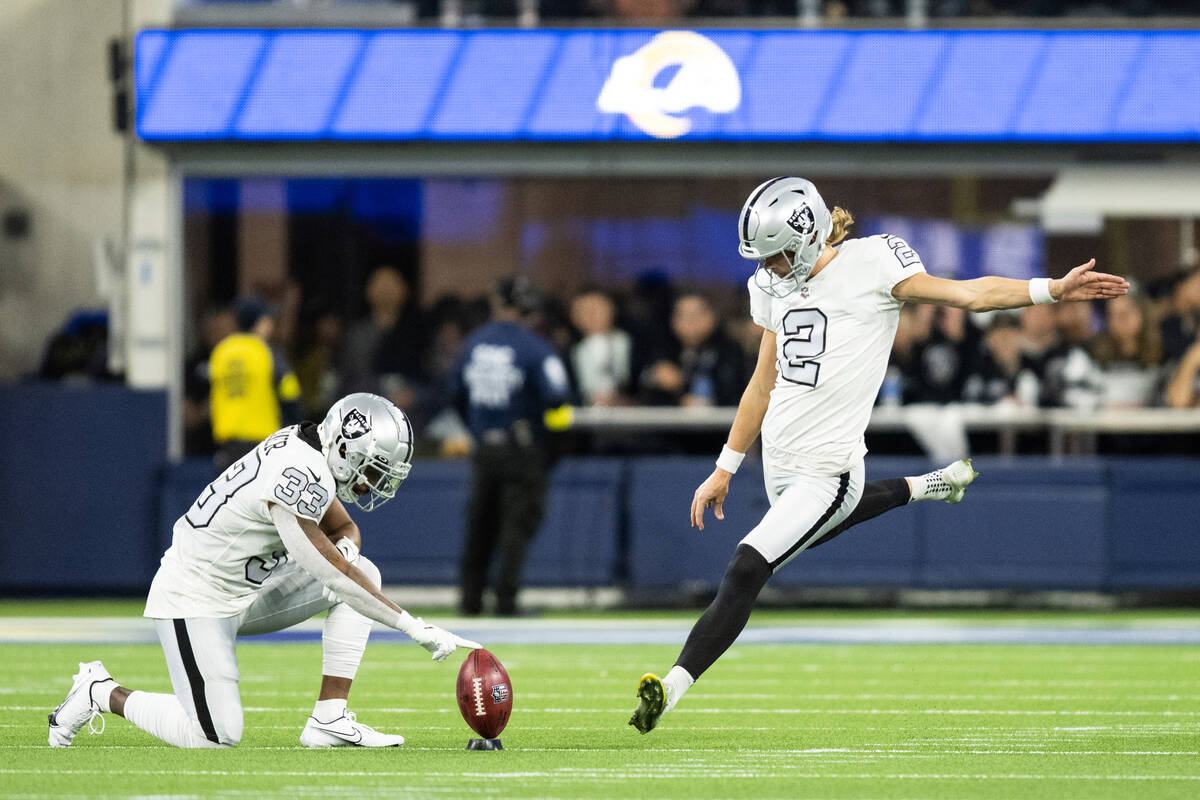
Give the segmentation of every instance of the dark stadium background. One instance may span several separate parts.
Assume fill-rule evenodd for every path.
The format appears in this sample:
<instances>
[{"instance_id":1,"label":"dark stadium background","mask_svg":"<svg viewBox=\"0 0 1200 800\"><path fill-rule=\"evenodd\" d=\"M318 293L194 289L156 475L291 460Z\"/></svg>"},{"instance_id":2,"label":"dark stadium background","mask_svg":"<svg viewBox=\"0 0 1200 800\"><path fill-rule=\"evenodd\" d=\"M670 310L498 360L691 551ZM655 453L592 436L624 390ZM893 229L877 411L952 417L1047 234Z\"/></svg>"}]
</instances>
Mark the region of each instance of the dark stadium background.
<instances>
[{"instance_id":1,"label":"dark stadium background","mask_svg":"<svg viewBox=\"0 0 1200 800\"><path fill-rule=\"evenodd\" d=\"M665 341L671 296L689 289L708 293L729 336L745 340L745 263L735 255L732 221L747 190L774 173L803 173L859 218L855 233L904 232L934 269L966 278L995 263L1019 275L1057 275L1089 257L1131 280L1165 318L1181 276L1196 268L1200 124L1195 115L1200 37L1184 3L679 3L129 2L78 6L26 1L1 12L6 119L1 136L0 407L9 421L0 458L0 499L12 518L0 551L0 593L11 596L141 594L177 516L208 479L203 396L189 381L209 346L205 327L238 296L255 291L283 309L279 344L297 364L321 347L322 320L345 329L367 312L363 286L375 266L392 264L410 283L409 312L430 359L433 332L467 330L480 319L483 289L514 269L544 287L551 299L543 324L565 354L576 340L569 305L578 292L599 286L617 297L620 318ZM1166 408L1161 390L1140 408L1081 410L1008 404L967 408L964 433L984 476L961 507L904 509L779 575L777 602L903 602L912 597L1036 603L1064 592L1099 603L1194 602L1200 589L1198 411ZM715 407L675 415L643 410L635 391L626 407L579 410L575 429L562 438L549 509L528 574L532 603L694 603L714 587L729 548L720 540L695 538L682 520L687 499L723 440L730 412ZM727 46L746 76L764 75L769 32L820 45L860 47L852 61L768 86L745 79L743 107L729 118L703 108L681 114L698 127L677 141L655 139L620 114L586 113L557 139L536 126L575 122L538 107L570 89L544 61L520 128L504 129L505 108L467 112L487 99L488 63L523 35L567 59L574 42L601 66L578 81L598 86L614 58L664 30L691 29ZM455 575L467 465L438 455L438 383L427 374L413 403L423 454L399 500L363 522L388 585L446 588ZM368 132L389 120L334 116L296 94L287 68L339 63L346 72L340 109L358 108L353 69L370 70L378 35L437 37L450 31L472 43L441 79L454 88L407 134ZM884 405L869 433L872 474L927 468L907 407ZM830 129L787 134L794 99L816 91L839 112ZM1009 116L992 129L986 101L940 107L971 87L946 84L962 69L978 69ZM753 458L731 504L727 528L743 530L764 507ZM988 35L1019 36L1009 77L986 74ZM897 58L880 41L925 54L890 87L871 78ZM1109 103L1076 133L1073 103ZM308 386L307 414L321 415L331 390ZM291 29L315 31L288 59L279 56ZM1072 80L1097 87L1098 95L1071 94ZM231 39L204 51L206 29ZM47 543L30 559L28 535ZM325 33L345 37L327 53ZM662 90L677 66L653 79ZM904 81L929 83L906 95Z\"/></svg>"}]
</instances>

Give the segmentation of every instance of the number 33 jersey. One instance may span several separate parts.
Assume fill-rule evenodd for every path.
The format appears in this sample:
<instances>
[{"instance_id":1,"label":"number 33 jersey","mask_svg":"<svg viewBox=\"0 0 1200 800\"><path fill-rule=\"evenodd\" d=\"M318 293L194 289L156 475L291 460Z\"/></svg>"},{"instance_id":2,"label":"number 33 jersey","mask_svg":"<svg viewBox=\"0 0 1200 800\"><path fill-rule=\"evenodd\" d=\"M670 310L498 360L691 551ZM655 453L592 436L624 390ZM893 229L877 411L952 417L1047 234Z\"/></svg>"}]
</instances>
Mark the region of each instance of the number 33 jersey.
<instances>
[{"instance_id":1,"label":"number 33 jersey","mask_svg":"<svg viewBox=\"0 0 1200 800\"><path fill-rule=\"evenodd\" d=\"M783 298L772 297L757 286L753 275L749 281L751 316L757 324L776 333L777 376L762 428L764 458L780 471L833 476L846 471L866 454L864 435L888 362L902 304L890 292L898 282L925 270L920 258L902 239L891 235L847 240L838 246L838 253L817 275Z\"/></svg>"},{"instance_id":2,"label":"number 33 jersey","mask_svg":"<svg viewBox=\"0 0 1200 800\"><path fill-rule=\"evenodd\" d=\"M263 441L211 483L174 526L172 546L164 554L150 590L144 614L154 618L231 617L248 608L269 574L287 560L287 553L269 513L268 502L279 505L295 515L319 522L335 497L335 482L321 451L316 425L308 423L283 428Z\"/></svg>"}]
</instances>

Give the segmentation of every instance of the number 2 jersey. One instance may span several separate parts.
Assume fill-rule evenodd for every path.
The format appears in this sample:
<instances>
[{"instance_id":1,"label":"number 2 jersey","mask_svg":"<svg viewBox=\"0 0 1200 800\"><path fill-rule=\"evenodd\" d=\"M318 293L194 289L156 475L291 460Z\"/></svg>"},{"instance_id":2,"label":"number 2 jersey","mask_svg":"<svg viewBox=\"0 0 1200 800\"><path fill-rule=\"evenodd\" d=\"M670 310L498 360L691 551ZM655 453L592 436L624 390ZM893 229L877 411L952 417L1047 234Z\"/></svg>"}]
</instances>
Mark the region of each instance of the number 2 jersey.
<instances>
[{"instance_id":1,"label":"number 2 jersey","mask_svg":"<svg viewBox=\"0 0 1200 800\"><path fill-rule=\"evenodd\" d=\"M288 558L268 508L269 501L296 515L319 523L335 495L335 482L322 453L316 426L309 422L283 428L267 438L208 485L188 511L174 523L172 546L166 551L150 589L144 615L151 618L234 617L249 607L270 572Z\"/></svg>"},{"instance_id":2,"label":"number 2 jersey","mask_svg":"<svg viewBox=\"0 0 1200 800\"><path fill-rule=\"evenodd\" d=\"M891 235L848 240L838 245L838 254L816 275L782 298L773 297L757 286L753 275L749 281L751 316L757 324L776 333L778 375L761 429L764 457L778 470L817 475L835 475L846 471L866 454L864 433L889 360L903 302L890 295L894 285L925 269L918 255L901 239Z\"/></svg>"}]
</instances>

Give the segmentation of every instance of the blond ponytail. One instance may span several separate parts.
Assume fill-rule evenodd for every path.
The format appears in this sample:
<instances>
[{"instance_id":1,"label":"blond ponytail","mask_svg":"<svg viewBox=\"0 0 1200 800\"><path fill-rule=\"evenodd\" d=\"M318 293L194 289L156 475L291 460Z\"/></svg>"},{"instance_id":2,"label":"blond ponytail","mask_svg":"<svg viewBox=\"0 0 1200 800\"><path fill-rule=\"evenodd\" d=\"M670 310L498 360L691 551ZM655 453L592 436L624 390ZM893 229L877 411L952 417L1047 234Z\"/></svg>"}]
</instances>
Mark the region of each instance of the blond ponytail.
<instances>
[{"instance_id":1,"label":"blond ponytail","mask_svg":"<svg viewBox=\"0 0 1200 800\"><path fill-rule=\"evenodd\" d=\"M837 245L846 237L849 227L853 224L854 220L850 212L840 207L835 206L831 213L832 225L831 232L826 241L827 246Z\"/></svg>"}]
</instances>

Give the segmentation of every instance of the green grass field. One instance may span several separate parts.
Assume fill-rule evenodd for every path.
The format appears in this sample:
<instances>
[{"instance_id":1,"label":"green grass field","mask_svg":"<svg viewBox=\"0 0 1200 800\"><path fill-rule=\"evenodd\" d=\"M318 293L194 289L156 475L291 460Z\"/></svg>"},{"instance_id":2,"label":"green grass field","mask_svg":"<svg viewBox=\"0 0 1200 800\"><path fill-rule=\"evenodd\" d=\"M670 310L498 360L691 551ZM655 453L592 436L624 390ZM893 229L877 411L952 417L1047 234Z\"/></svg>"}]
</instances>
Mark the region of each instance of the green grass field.
<instances>
[{"instance_id":1,"label":"green grass field","mask_svg":"<svg viewBox=\"0 0 1200 800\"><path fill-rule=\"evenodd\" d=\"M417 647L390 642L371 645L350 701L363 722L408 738L402 749L306 751L296 741L317 690L321 648L316 644L245 644L239 648L247 732L233 751L182 751L167 747L112 715L102 736L81 733L72 749L52 750L46 746L46 714L64 695L78 660L101 658L119 680L138 689L170 691L162 654L155 645L2 644L0 664L0 797L310 797L403 798L415 797L638 798L1192 798L1200 796L1200 647L1146 645L735 645L652 734L642 737L626 726L637 678L648 669L665 671L677 653L676 645L504 645L491 648L509 668L515 691L514 717L503 735L504 752L466 752L468 731L453 697L458 660L436 665ZM1155 622L1200 625L1198 614L950 614L953 622L1061 625ZM0 604L0 614L69 613L70 607ZM763 614L772 625L819 620L830 614ZM888 612L831 614L838 621L889 618Z\"/></svg>"}]
</instances>

